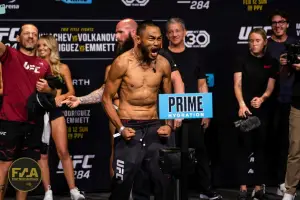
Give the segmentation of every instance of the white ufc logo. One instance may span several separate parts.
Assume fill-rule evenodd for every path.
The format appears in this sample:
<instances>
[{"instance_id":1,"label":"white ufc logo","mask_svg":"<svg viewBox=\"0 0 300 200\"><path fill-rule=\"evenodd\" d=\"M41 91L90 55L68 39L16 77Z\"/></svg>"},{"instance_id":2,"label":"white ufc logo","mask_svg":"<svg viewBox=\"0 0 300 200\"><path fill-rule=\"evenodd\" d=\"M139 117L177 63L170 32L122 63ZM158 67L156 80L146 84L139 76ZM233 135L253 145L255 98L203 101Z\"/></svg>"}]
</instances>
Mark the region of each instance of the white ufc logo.
<instances>
[{"instance_id":1,"label":"white ufc logo","mask_svg":"<svg viewBox=\"0 0 300 200\"><path fill-rule=\"evenodd\" d=\"M40 73L39 68L40 70L40 66L32 65L27 62L24 63L24 68L27 70L33 71L35 73L39 74Z\"/></svg>"},{"instance_id":2,"label":"white ufc logo","mask_svg":"<svg viewBox=\"0 0 300 200\"><path fill-rule=\"evenodd\" d=\"M73 161L73 168L76 169L79 167L81 167L83 169L91 169L93 165L89 164L89 161L95 157L95 155L73 155L75 156L71 156L71 157ZM61 161L60 161L58 165L58 169L62 170L63 168Z\"/></svg>"},{"instance_id":3,"label":"white ufc logo","mask_svg":"<svg viewBox=\"0 0 300 200\"><path fill-rule=\"evenodd\" d=\"M202 31L195 30L193 31L187 31L185 41L185 46L189 48L203 48L207 47L207 46L210 42L210 36L206 31L202 30Z\"/></svg>"},{"instance_id":4,"label":"white ufc logo","mask_svg":"<svg viewBox=\"0 0 300 200\"><path fill-rule=\"evenodd\" d=\"M124 161L120 160L115 161L117 162L116 165L117 165L116 168L116 178L120 178L123 182L124 178Z\"/></svg>"},{"instance_id":5,"label":"white ufc logo","mask_svg":"<svg viewBox=\"0 0 300 200\"><path fill-rule=\"evenodd\" d=\"M144 6L150 1L148 0L122 0L123 3L127 6Z\"/></svg>"},{"instance_id":6,"label":"white ufc logo","mask_svg":"<svg viewBox=\"0 0 300 200\"><path fill-rule=\"evenodd\" d=\"M11 42L16 42L17 40L16 41L18 30L19 32L19 28L0 28L0 41L2 41L4 37L8 37L8 40Z\"/></svg>"},{"instance_id":7,"label":"white ufc logo","mask_svg":"<svg viewBox=\"0 0 300 200\"><path fill-rule=\"evenodd\" d=\"M247 44L248 42L248 38L251 31L255 28L263 28L267 34L269 30L272 30L272 27L270 26L242 26L240 30L238 38L240 40L236 43L239 44ZM270 37L269 35L268 37Z\"/></svg>"}]
</instances>

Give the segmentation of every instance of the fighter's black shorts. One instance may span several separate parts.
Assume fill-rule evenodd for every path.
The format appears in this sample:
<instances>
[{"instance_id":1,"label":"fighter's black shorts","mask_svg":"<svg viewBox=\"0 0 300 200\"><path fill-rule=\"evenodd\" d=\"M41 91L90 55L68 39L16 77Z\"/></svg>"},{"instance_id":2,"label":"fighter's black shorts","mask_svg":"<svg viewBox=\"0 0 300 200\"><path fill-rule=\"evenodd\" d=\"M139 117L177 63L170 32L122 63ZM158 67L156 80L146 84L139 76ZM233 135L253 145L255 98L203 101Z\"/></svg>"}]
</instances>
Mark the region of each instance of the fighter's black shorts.
<instances>
[{"instance_id":1,"label":"fighter's black shorts","mask_svg":"<svg viewBox=\"0 0 300 200\"><path fill-rule=\"evenodd\" d=\"M40 160L41 139L43 128L42 126L31 124L24 122L6 121L0 120L0 161L12 161L20 157L27 157L31 158L35 160Z\"/></svg>"}]
</instances>

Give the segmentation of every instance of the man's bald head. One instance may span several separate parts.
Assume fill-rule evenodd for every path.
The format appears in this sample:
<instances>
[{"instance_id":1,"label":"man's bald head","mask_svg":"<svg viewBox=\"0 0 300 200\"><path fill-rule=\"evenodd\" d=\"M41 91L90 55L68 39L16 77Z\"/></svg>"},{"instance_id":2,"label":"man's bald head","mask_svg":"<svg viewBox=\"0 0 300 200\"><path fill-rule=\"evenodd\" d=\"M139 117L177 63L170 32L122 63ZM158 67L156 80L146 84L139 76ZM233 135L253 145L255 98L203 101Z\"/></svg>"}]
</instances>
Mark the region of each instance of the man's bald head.
<instances>
[{"instance_id":1,"label":"man's bald head","mask_svg":"<svg viewBox=\"0 0 300 200\"><path fill-rule=\"evenodd\" d=\"M134 36L136 32L136 30L138 26L139 25L135 22L136 21L130 18L127 18L122 20L117 24L116 29L125 29L131 32L132 36Z\"/></svg>"},{"instance_id":2,"label":"man's bald head","mask_svg":"<svg viewBox=\"0 0 300 200\"><path fill-rule=\"evenodd\" d=\"M117 55L119 55L130 49L134 47L134 38L135 38L138 25L137 24L133 19L127 18L118 22L117 26L116 27L116 31L117 49Z\"/></svg>"},{"instance_id":3,"label":"man's bald head","mask_svg":"<svg viewBox=\"0 0 300 200\"><path fill-rule=\"evenodd\" d=\"M119 22L118 23L116 27L116 38L118 43L123 44L125 40L129 37L129 33L132 37L135 37L137 28L137 24L133 19L127 18L128 19L124 19Z\"/></svg>"}]
</instances>

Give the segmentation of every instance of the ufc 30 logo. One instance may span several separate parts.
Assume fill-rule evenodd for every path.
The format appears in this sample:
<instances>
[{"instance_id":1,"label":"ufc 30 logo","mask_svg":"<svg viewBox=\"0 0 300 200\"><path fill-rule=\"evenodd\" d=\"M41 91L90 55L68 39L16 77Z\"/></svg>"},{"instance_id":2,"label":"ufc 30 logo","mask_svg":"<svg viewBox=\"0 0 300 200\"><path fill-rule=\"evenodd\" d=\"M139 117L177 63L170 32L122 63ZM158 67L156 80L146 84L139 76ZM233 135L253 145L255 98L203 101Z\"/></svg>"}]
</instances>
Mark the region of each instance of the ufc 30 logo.
<instances>
[{"instance_id":1,"label":"ufc 30 logo","mask_svg":"<svg viewBox=\"0 0 300 200\"><path fill-rule=\"evenodd\" d=\"M237 43L238 44L247 44L248 42L248 38L251 31L255 28L263 28L266 32L268 35L268 31L273 29L270 27L272 26L242 26L239 33L238 39L239 39ZM267 36L270 37L270 35Z\"/></svg>"},{"instance_id":2,"label":"ufc 30 logo","mask_svg":"<svg viewBox=\"0 0 300 200\"><path fill-rule=\"evenodd\" d=\"M199 31L200 30L196 30L192 31L187 31L185 41L185 46L189 48L203 48L207 47L207 46L210 42L210 36L207 32L203 30Z\"/></svg>"},{"instance_id":3,"label":"ufc 30 logo","mask_svg":"<svg viewBox=\"0 0 300 200\"><path fill-rule=\"evenodd\" d=\"M19 28L0 28L0 41L4 41L2 40L6 38L8 39L8 41L12 42L16 42L17 40L16 41L17 34L19 30Z\"/></svg>"},{"instance_id":4,"label":"ufc 30 logo","mask_svg":"<svg viewBox=\"0 0 300 200\"><path fill-rule=\"evenodd\" d=\"M146 6L148 4L149 0L122 0L123 3L127 6Z\"/></svg>"},{"instance_id":5,"label":"ufc 30 logo","mask_svg":"<svg viewBox=\"0 0 300 200\"><path fill-rule=\"evenodd\" d=\"M124 179L124 161L120 160L115 161L117 162L116 165L116 178L121 178L119 179L123 181Z\"/></svg>"}]
</instances>

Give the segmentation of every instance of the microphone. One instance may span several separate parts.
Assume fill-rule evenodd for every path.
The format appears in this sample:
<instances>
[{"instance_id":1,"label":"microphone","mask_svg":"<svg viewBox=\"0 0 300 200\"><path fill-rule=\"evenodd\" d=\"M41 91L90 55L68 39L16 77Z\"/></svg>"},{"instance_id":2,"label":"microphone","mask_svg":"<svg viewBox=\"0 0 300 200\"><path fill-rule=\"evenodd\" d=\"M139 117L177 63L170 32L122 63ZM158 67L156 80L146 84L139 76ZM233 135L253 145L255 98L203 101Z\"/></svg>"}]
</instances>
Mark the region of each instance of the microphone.
<instances>
[{"instance_id":1,"label":"microphone","mask_svg":"<svg viewBox=\"0 0 300 200\"><path fill-rule=\"evenodd\" d=\"M239 120L235 122L234 121L235 127L239 127L242 132L249 132L254 129L259 127L261 124L261 122L259 118L255 116L248 116L250 117L246 117L248 118L246 119Z\"/></svg>"}]
</instances>

